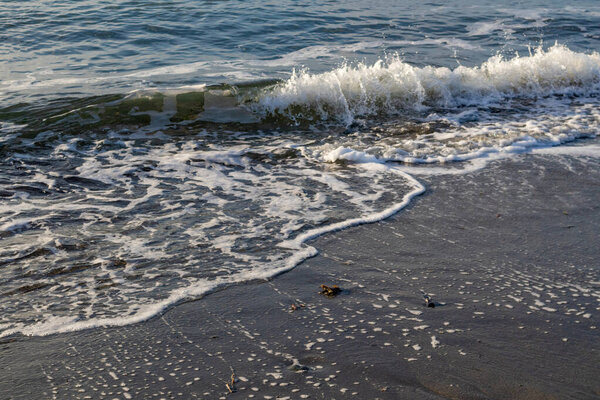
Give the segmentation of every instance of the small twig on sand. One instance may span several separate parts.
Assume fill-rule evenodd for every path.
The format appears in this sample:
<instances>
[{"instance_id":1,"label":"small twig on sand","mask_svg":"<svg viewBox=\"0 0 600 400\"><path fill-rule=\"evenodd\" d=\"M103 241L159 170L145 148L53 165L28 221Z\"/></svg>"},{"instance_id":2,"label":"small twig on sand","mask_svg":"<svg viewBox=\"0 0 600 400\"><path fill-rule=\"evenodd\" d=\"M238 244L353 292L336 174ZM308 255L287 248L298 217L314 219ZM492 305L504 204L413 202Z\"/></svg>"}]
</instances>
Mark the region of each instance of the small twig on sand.
<instances>
[{"instance_id":1,"label":"small twig on sand","mask_svg":"<svg viewBox=\"0 0 600 400\"><path fill-rule=\"evenodd\" d=\"M230 382L225 384L226 388L228 389L229 393L233 393L236 391L235 384L235 373L232 367L230 367L230 368L232 372L230 379Z\"/></svg>"}]
</instances>

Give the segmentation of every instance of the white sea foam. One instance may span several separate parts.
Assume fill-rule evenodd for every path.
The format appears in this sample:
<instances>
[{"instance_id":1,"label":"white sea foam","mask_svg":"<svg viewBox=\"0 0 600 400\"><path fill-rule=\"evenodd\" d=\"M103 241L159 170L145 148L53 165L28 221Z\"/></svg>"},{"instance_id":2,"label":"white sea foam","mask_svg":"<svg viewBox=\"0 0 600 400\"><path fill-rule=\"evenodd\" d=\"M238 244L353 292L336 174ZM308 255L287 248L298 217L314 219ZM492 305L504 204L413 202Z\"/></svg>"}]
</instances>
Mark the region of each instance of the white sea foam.
<instances>
[{"instance_id":1,"label":"white sea foam","mask_svg":"<svg viewBox=\"0 0 600 400\"><path fill-rule=\"evenodd\" d=\"M469 117L466 123L458 122L465 113L472 115L473 111L459 111L457 115L447 114L442 117L436 114L427 118L417 129L426 130L417 135L395 133L395 125L386 125L373 131L366 129L341 137L336 141L311 148L305 155L319 161L332 162L338 161L400 162L404 171L413 174L461 174L482 168L489 161L530 152L584 152L592 156L596 153L594 148L575 150L560 145L582 138L596 137L600 131L600 109L595 98L576 97L574 102L562 100L544 99L528 104L527 108L517 113L508 112L505 116L487 112L483 107L476 112L478 117L474 123ZM456 165L440 167L435 165L454 163L462 162ZM410 165L426 164L432 167L419 167ZM431 123L435 128L427 134ZM400 133L405 128L400 124Z\"/></svg>"},{"instance_id":2,"label":"white sea foam","mask_svg":"<svg viewBox=\"0 0 600 400\"><path fill-rule=\"evenodd\" d=\"M0 220L0 225L9 231L27 228L30 220L18 216L47 207L50 213L78 212L84 223L81 235L95 234L94 224L112 224L111 219L103 220L105 213L126 213L165 197L161 181L175 186L180 200L160 200L161 207L171 211L160 217L142 214L125 225L125 232L132 231L134 235L111 233L104 240L119 249L116 254L132 262L122 272L109 268L110 259L101 258L96 261L113 282L119 284L119 297L129 298L124 310L116 304L113 312L98 315L93 309L97 303L112 307L112 303L98 297L99 292L88 289L95 283L89 278L90 286L81 288L66 281L62 287L69 287L70 298L92 303L85 311L68 315L46 314L35 323L2 323L5 328L0 337L18 333L29 335L44 335L103 326L120 326L147 320L182 301L201 297L216 288L246 281L266 279L288 270L317 253L315 248L305 245L307 241L329 232L384 219L399 211L426 189L411 175L430 174L466 173L483 167L488 161L527 152L538 154L562 154L598 158L599 146L557 146L582 136L593 136L600 125L600 116L595 104L548 108L550 114L526 115L525 121L514 120L450 126L450 131L427 135L411 150L413 138L392 135L393 140L382 146L381 140L370 146L364 133L340 137L330 144L295 144L307 161L319 164L343 161L350 164L353 174L370 180L368 190L363 191L348 184L342 175L299 164L284 171L250 163L245 153L253 150L246 145L233 145L223 149L189 141L181 145L171 144L140 152L130 143L115 137L116 149L103 152L100 156L76 148L76 142L54 149L54 157L83 157L84 163L75 169L79 177L105 183L108 189L87 194L87 202L60 202L47 204L35 199L15 205L7 204L0 211L13 217ZM194 210L187 207L178 207L177 201L205 202L204 209L212 214L212 218L181 230L193 246L210 246L228 259L216 277L193 277L188 269L170 266L170 272L180 276L181 282L161 295L154 295L155 284L164 272L158 267L144 272L144 281L134 281L131 287L123 273L134 272L136 260L150 260L154 264L171 263L166 243L137 231L151 220L164 220L175 226ZM360 214L322 226L317 225L328 218L327 197L343 193ZM243 203L255 200L267 219L241 222L221 212L237 198ZM239 244L268 236L274 239L272 246L282 250L263 259L238 250ZM400 202L388 204L383 210L375 206L389 189L390 180L376 181L382 177L394 175L409 187ZM54 248L59 231L46 229L31 248ZM127 194L121 198L130 204L117 206L111 203L115 187ZM406 165L411 163L432 165L461 160L469 162L450 167ZM301 187L313 187L323 185L314 197L307 197ZM30 250L23 249L16 243L6 248L16 254L29 254ZM149 162L155 167L142 175L137 168ZM463 152L461 146L449 146L464 141L472 151ZM280 224L279 232L271 232L268 227L273 222ZM275 145L270 139L271 148L290 147L286 141ZM297 233L308 221L317 227ZM233 234L221 230L221 226L232 225ZM143 193L134 195L135 187L145 187ZM226 265L247 265L246 269L233 268ZM46 180L37 173L33 175L35 181ZM388 161L402 161L403 165L392 164ZM133 184L131 176L136 176L139 181ZM36 309L45 313L42 305ZM140 297L140 290L148 293Z\"/></svg>"},{"instance_id":3,"label":"white sea foam","mask_svg":"<svg viewBox=\"0 0 600 400\"><path fill-rule=\"evenodd\" d=\"M266 170L262 165L250 165L244 154L249 148L231 146L227 150L207 149L194 143L161 146L150 152L139 152L128 143L113 150L104 151L99 157L95 152L74 152L68 147L54 152L57 157L82 157L85 162L76 169L77 177L105 183L106 188L87 194L85 201L56 202L39 199L6 208L1 212L15 216L45 209L51 213L70 213L83 222L77 236L84 240L89 234L97 237L107 222L112 228L102 238L104 256L90 262L89 272L83 272L78 275L59 275L50 280L60 290L42 289L32 296L23 295L12 302L25 302L39 312L36 322L12 322L8 328L4 322L0 337L18 333L29 335L44 335L103 326L120 326L143 321L184 300L198 298L218 287L254 280L264 280L288 270L317 253L316 249L303 243L322 234L356 225L378 221L397 212L424 189L419 183L397 168L378 163L357 164L355 176L391 175L409 188L400 202L378 210L376 203L388 184L380 185L376 181L364 192L344 182L342 175L311 168L298 169L298 165L287 173ZM211 213L212 219L183 230L178 237L196 245L209 246L222 257L211 277L209 267L198 268L199 254L163 269L161 263L171 264L173 241L156 240L153 228L141 229L149 224L164 220L169 227L187 226L185 215L196 213L191 207L179 207L178 202L187 200L202 202L203 213ZM327 197L344 196L361 216L326 225L318 223L328 217L326 203ZM222 211L237 199L243 204L250 202L264 210L256 215L246 213L247 221L229 216ZM246 244L260 239L272 241L273 251L261 257L244 251ZM164 215L140 214L130 221L125 216L139 208L155 204L158 198ZM64 301L64 291L68 291L70 312L53 313L46 310L47 306ZM29 250L23 248L23 242L15 239L14 250L26 254L42 246L49 247L46 241L27 244ZM98 277L119 286L114 299L98 287ZM13 217L11 221L0 219L3 228L16 229L30 222ZM60 269L71 255L58 252L56 258L48 261ZM44 238L62 238L61 227L49 227ZM161 182L168 182L170 195L176 190L180 199L165 198ZM125 225L119 228L105 213L124 216ZM151 161L155 168L142 174L135 167ZM315 196L307 196L302 187L319 187L323 186ZM128 260L127 264L115 269L112 265L114 257ZM115 193L119 193L117 198L129 204L111 205ZM142 269L135 265L149 261L155 267ZM308 222L317 227L295 234ZM166 274L178 276L168 287ZM128 282L129 274L137 274L135 280ZM133 185L132 176L137 176L138 181ZM84 309L78 308L78 304L88 304ZM158 276L162 284L156 286Z\"/></svg>"},{"instance_id":4,"label":"white sea foam","mask_svg":"<svg viewBox=\"0 0 600 400\"><path fill-rule=\"evenodd\" d=\"M6 222L5 222L1 225L0 226L0 232L13 231L25 228L32 222L29 218L19 218L14 220L13 220Z\"/></svg>"},{"instance_id":5,"label":"white sea foam","mask_svg":"<svg viewBox=\"0 0 600 400\"><path fill-rule=\"evenodd\" d=\"M487 35L497 30L506 30L502 20L497 20L490 22L477 22L471 25L468 30L470 36L474 36L483 35Z\"/></svg>"},{"instance_id":6,"label":"white sea foam","mask_svg":"<svg viewBox=\"0 0 600 400\"><path fill-rule=\"evenodd\" d=\"M330 162L340 159L350 162L360 169L372 175L393 174L405 181L410 188L400 201L380 211L376 211L354 218L308 230L293 238L294 229L287 230L282 237L290 237L279 242L279 247L292 252L283 259L275 259L270 262L260 261L256 263L252 257L242 255L239 259L247 263L252 263L253 267L236 272L211 278L187 279L186 284L170 291L167 296L157 300L148 299L145 303L140 303L131 298L128 310L109 317L96 316L89 312L87 317L72 315L47 315L38 322L32 324L21 323L3 324L4 331L0 333L0 337L17 334L40 336L104 326L121 326L144 321L185 300L199 298L220 287L248 281L268 279L293 268L304 260L317 254L317 249L306 245L307 241L332 231L344 229L352 226L379 221L392 215L406 206L414 198L426 189L408 173L406 167L393 165L373 156L342 147L325 154L326 161ZM172 179L187 179L183 187L202 181L203 185L212 186L218 190L224 189L229 195L248 191L247 198L255 198L259 192L249 191L251 186L236 187L236 183L221 172L212 176L204 169L200 178L190 166L190 160L204 160L214 166L223 165L223 168L241 168L236 174L242 180L251 179L251 175L241 172L250 167L244 160L244 148L233 149L229 152L213 150L206 151L194 150L193 144L185 151L156 153L139 156L128 154L128 161L134 164L150 158L157 161L160 166L156 172L149 175L146 181L150 188L156 188L152 181L160 175ZM112 242L123 243L121 250L130 259L141 256L160 264L162 258L169 263L167 255L154 245L141 239L132 241L130 237L113 235ZM116 163L114 172L105 165L90 166L79 169L83 177L99 179L96 171L104 170L108 177L101 180L117 185L129 173ZM294 191L288 200L279 201L266 206L272 218L302 209L304 205L295 203L299 193ZM598 157L599 152L598 145L586 147L535 148L535 152L542 154L557 153ZM236 256L232 246L239 235L222 235L213 241L214 247L226 254ZM195 239L206 234L206 229L217 227L223 222L218 217L185 231ZM352 190L345 183L334 177L321 178L333 191L348 192ZM161 193L150 190L136 204L141 205L155 194ZM113 271L107 269L114 281L127 283ZM150 271L147 276L151 281L155 275ZM437 341L432 338L432 346L436 347ZM118 150L122 155L130 150ZM317 172L305 171L309 176ZM174 218L176 214L170 214L167 218ZM281 192L289 190L282 186ZM436 166L438 172L444 169ZM414 329L424 329L424 325ZM288 225L298 224L292 221Z\"/></svg>"},{"instance_id":7,"label":"white sea foam","mask_svg":"<svg viewBox=\"0 0 600 400\"><path fill-rule=\"evenodd\" d=\"M19 130L25 127L25 125L20 125L4 121L0 121L0 144L11 141L18 136Z\"/></svg>"},{"instance_id":8,"label":"white sea foam","mask_svg":"<svg viewBox=\"0 0 600 400\"><path fill-rule=\"evenodd\" d=\"M583 157L600 158L600 146L596 145L583 145L579 146L566 146L546 147L536 148L532 150L532 154L564 155L579 156Z\"/></svg>"},{"instance_id":9,"label":"white sea foam","mask_svg":"<svg viewBox=\"0 0 600 400\"><path fill-rule=\"evenodd\" d=\"M505 59L501 56L492 57L480 66L472 68L461 66L454 69L412 66L398 58L385 62L381 60L372 65L360 64L354 66L348 65L320 74L313 74L305 70L295 71L289 79L259 99L259 105L253 109L273 113L289 114L293 110L292 117L314 118L313 114L322 119L336 119L349 124L358 116L394 113L407 109L418 109L428 106L451 107L469 105L479 105L517 96L547 96L558 93L586 93L597 91L600 80L600 53L587 54L578 53L558 44L546 50L539 48L531 56Z\"/></svg>"},{"instance_id":10,"label":"white sea foam","mask_svg":"<svg viewBox=\"0 0 600 400\"><path fill-rule=\"evenodd\" d=\"M333 224L310 230L297 237L292 241L282 242L281 247L291 247L297 249L292 255L285 259L275 263L263 265L257 268L236 273L232 275L213 279L201 279L188 286L173 291L166 299L148 304L136 306L133 315L104 318L93 318L81 321L79 317L58 316L54 317L47 317L42 321L31 325L19 324L0 333L0 338L18 333L31 336L43 336L51 334L68 332L97 327L120 326L141 322L150 319L170 307L184 300L198 298L221 286L256 280L264 280L290 270L303 261L317 254L317 250L313 247L309 246L303 248L302 244L326 233L357 225L379 221L392 215L408 205L411 199L424 192L424 187L417 181L403 172L391 167L380 164L366 164L365 168L389 171L407 178L414 188L403 197L402 201L378 213Z\"/></svg>"}]
</instances>

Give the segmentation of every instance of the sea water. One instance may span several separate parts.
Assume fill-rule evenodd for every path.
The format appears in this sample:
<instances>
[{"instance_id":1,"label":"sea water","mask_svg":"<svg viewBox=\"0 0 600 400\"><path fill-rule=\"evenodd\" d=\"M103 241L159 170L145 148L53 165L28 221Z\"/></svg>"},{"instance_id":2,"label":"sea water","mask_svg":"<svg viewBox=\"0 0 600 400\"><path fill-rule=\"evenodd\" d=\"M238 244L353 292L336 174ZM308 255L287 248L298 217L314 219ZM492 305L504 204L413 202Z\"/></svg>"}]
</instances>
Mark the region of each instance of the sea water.
<instances>
[{"instance_id":1,"label":"sea water","mask_svg":"<svg viewBox=\"0 0 600 400\"><path fill-rule=\"evenodd\" d=\"M380 1L85 1L70 2L40 1L0 3L0 335L42 335L102 326L123 325L147 320L182 301L195 299L237 283L268 279L290 269L318 252L306 242L328 232L388 218L426 190L419 180L419 174L463 173L483 166L489 160L535 151L558 155L561 144L597 136L600 126L600 4L594 0L570 6L561 1L452 1L438 2ZM578 154L598 161L598 146L590 146Z\"/></svg>"}]
</instances>

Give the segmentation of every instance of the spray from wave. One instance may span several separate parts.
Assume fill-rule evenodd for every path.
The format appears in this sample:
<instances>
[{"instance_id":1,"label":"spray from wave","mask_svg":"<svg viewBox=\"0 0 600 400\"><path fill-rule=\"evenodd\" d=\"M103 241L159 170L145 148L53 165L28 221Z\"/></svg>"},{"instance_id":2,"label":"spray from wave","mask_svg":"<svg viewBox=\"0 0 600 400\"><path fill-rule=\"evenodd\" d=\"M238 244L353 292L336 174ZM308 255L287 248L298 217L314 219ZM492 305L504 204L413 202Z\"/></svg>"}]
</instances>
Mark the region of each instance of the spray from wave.
<instances>
[{"instance_id":1,"label":"spray from wave","mask_svg":"<svg viewBox=\"0 0 600 400\"><path fill-rule=\"evenodd\" d=\"M112 95L73 99L60 99L44 104L20 104L0 109L0 120L19 125L27 125L29 130L41 132L51 129L78 133L82 127L90 129L149 126L153 129L193 123L212 123L283 128L320 123L347 127L358 121L369 121L420 114L424 112L439 112L472 106L491 107L517 99L528 101L555 96L596 96L600 90L600 54L596 52L588 54L575 52L563 45L556 44L545 51L541 46L525 57L517 55L509 59L498 55L475 67L458 66L454 69L431 66L417 67L404 62L397 56L371 64L346 64L325 73L312 73L306 70L293 71L290 77L285 81L268 80L243 84L226 84L156 91L137 91L127 95Z\"/></svg>"},{"instance_id":2,"label":"spray from wave","mask_svg":"<svg viewBox=\"0 0 600 400\"><path fill-rule=\"evenodd\" d=\"M420 67L412 66L395 57L387 62L381 60L372 65L360 64L356 66L344 65L334 70L319 74L311 74L308 70L294 71L289 79L264 93L252 109L270 114L283 114L295 119L308 119L335 120L348 124L352 123L356 117L363 117L436 107L450 108L463 106L489 104L513 97L525 97L548 96L556 94L580 94L598 90L600 79L600 53L584 54L575 52L562 45L557 44L546 50L540 47L527 57L516 56L509 60L499 55L491 58L480 66L471 68L460 66L453 70L430 66Z\"/></svg>"}]
</instances>

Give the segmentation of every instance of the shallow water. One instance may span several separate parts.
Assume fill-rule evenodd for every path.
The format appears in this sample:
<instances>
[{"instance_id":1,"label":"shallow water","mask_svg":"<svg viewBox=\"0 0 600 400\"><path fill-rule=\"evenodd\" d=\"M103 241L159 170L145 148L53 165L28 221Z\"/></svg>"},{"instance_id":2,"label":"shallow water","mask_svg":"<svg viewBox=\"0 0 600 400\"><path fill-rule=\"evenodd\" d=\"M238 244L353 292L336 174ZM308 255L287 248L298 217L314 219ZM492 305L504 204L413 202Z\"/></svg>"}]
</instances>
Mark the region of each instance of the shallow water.
<instances>
[{"instance_id":1,"label":"shallow water","mask_svg":"<svg viewBox=\"0 0 600 400\"><path fill-rule=\"evenodd\" d=\"M216 287L275 276L317 252L304 242L329 231L384 219L404 206L425 189L410 173L455 173L479 167L489 160L596 136L600 125L600 40L600 7L592 0L571 8L558 2L414 4L406 2L297 2L54 2L4 2L0 7L0 125L0 337L16 333L34 335L142 321L181 301L200 297ZM586 155L597 160L597 150Z\"/></svg>"}]
</instances>

